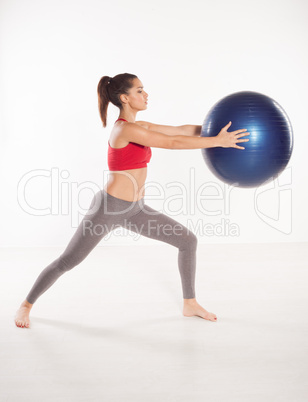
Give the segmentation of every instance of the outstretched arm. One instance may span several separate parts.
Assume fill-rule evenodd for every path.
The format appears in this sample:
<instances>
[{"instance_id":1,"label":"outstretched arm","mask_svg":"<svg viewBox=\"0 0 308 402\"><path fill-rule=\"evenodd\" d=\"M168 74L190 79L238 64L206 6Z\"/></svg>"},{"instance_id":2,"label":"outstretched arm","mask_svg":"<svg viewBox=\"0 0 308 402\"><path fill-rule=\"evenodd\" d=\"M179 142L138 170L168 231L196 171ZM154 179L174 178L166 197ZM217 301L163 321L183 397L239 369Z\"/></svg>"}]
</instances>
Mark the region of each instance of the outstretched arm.
<instances>
[{"instance_id":1,"label":"outstretched arm","mask_svg":"<svg viewBox=\"0 0 308 402\"><path fill-rule=\"evenodd\" d=\"M249 141L248 139L240 139L241 137L249 135L246 129L237 130L232 132L227 131L232 123L230 122L223 128L221 130L218 135L211 137L204 137L198 136L194 137L185 135L169 135L156 131L149 130L138 124L126 122L122 126L120 135L129 142L134 142L145 146L170 149L197 149L215 147L232 147L240 149L246 149L236 144Z\"/></svg>"},{"instance_id":2,"label":"outstretched arm","mask_svg":"<svg viewBox=\"0 0 308 402\"><path fill-rule=\"evenodd\" d=\"M160 125L143 121L136 121L136 125L137 124L149 130L158 132L162 133L166 135L174 136L175 135L196 136L200 136L201 134L201 130L202 126L200 125L186 125L176 126Z\"/></svg>"}]
</instances>

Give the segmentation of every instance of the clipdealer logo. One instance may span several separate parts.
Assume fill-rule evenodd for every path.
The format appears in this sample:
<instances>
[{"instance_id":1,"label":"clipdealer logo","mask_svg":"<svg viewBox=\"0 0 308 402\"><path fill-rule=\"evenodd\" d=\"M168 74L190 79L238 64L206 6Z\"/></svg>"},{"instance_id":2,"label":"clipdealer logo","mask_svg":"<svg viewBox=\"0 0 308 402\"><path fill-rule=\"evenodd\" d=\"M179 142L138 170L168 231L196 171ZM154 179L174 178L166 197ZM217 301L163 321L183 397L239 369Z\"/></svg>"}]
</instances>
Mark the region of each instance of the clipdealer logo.
<instances>
[{"instance_id":1,"label":"clipdealer logo","mask_svg":"<svg viewBox=\"0 0 308 402\"><path fill-rule=\"evenodd\" d=\"M44 169L38 169L27 172L20 179L17 188L17 195L20 208L26 213L37 216L52 215L71 215L71 225L76 228L80 223L80 218L84 216L89 208L82 208L80 204L81 192L90 190L93 196L101 190L100 186L93 182L88 181L80 183L67 181L69 175L69 171L54 167L50 170ZM146 202L153 200L160 200L163 206L161 212L169 216L182 216L189 215L193 216L199 211L204 216L213 217L230 214L232 190L237 186L228 185L224 183L206 182L196 187L196 173L195 168L190 168L189 175L189 182L187 186L180 182L174 181L164 185L154 181L145 184L147 191ZM259 219L267 225L284 234L290 234L292 230L292 169L287 167L277 179L255 189L254 196L254 210ZM206 236L240 236L240 228L238 224L222 217L219 222L210 223L203 218L195 220L188 218L186 227L197 235ZM32 205L27 196L27 186L32 187L34 179L43 180L49 180L50 198L47 205L39 207ZM133 176L126 172L122 172L131 179L133 185L137 189L137 184ZM107 175L111 173L106 170L104 172L103 183L107 182ZM156 194L148 195L148 189L155 188ZM209 206L214 204L214 209L210 210ZM166 196L166 189L170 193Z\"/></svg>"}]
</instances>

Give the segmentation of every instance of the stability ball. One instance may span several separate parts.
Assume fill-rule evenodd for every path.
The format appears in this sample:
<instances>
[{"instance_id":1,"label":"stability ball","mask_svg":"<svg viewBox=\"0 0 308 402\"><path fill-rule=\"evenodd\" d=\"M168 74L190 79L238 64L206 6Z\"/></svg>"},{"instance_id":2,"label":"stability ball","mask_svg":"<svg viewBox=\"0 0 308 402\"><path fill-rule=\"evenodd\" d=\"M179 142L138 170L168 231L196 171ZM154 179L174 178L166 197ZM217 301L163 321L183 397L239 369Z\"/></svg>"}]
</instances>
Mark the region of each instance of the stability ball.
<instances>
[{"instance_id":1,"label":"stability ball","mask_svg":"<svg viewBox=\"0 0 308 402\"><path fill-rule=\"evenodd\" d=\"M286 113L280 105L273 99L260 93L249 91L243 91L226 96L215 104L206 116L202 126L201 137L212 137L217 135L223 127L232 122L228 132L246 128L250 135L239 138L250 140L237 145L242 146L246 149L216 147L201 149L202 155L208 167L215 176L227 184L240 187L257 187L277 178L289 162L293 148L293 133L290 121Z\"/></svg>"}]
</instances>

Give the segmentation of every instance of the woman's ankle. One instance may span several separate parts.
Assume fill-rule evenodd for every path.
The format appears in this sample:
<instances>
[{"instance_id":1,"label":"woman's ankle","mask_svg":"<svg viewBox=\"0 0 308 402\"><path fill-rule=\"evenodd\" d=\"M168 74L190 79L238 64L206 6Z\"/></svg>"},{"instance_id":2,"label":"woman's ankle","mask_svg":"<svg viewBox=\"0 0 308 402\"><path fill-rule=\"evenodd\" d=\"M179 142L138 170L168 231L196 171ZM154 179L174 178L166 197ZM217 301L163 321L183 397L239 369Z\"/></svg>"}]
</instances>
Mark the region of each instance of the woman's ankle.
<instances>
[{"instance_id":1,"label":"woman's ankle","mask_svg":"<svg viewBox=\"0 0 308 402\"><path fill-rule=\"evenodd\" d=\"M33 305L34 304L29 303L26 299L22 302L21 307L26 307L31 309Z\"/></svg>"},{"instance_id":2,"label":"woman's ankle","mask_svg":"<svg viewBox=\"0 0 308 402\"><path fill-rule=\"evenodd\" d=\"M184 303L187 304L195 304L196 302L196 298L192 298L186 299L184 297Z\"/></svg>"}]
</instances>

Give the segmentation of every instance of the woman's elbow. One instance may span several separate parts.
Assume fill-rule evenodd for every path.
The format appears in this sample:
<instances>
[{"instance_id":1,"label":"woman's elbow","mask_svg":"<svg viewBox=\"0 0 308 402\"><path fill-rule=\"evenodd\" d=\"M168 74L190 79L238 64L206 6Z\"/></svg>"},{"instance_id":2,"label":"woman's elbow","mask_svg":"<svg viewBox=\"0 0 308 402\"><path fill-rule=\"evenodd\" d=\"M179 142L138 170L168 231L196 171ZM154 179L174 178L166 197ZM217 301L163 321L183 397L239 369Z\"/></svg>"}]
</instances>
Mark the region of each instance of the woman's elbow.
<instances>
[{"instance_id":1,"label":"woman's elbow","mask_svg":"<svg viewBox=\"0 0 308 402\"><path fill-rule=\"evenodd\" d=\"M170 136L169 143L169 147L167 148L172 149L181 149L181 136Z\"/></svg>"},{"instance_id":2,"label":"woman's elbow","mask_svg":"<svg viewBox=\"0 0 308 402\"><path fill-rule=\"evenodd\" d=\"M164 136L167 137L163 139L163 141L156 142L154 146L154 143L152 146L164 149L176 149L177 145L178 147L178 143L176 140L174 136Z\"/></svg>"}]
</instances>

